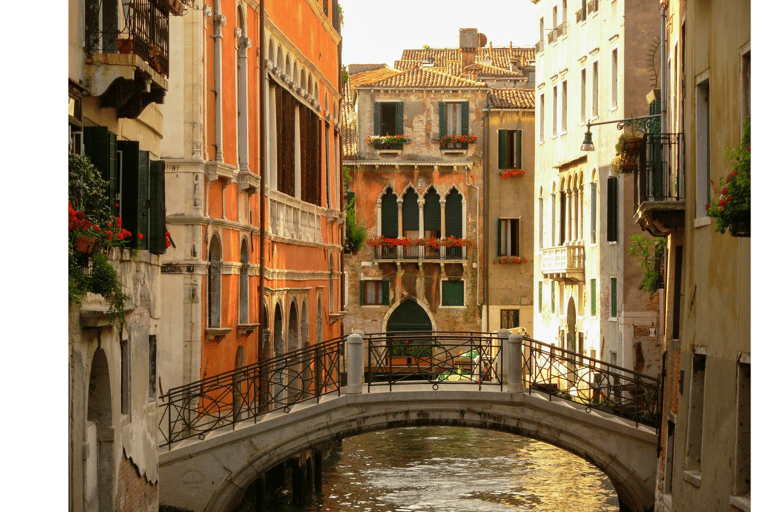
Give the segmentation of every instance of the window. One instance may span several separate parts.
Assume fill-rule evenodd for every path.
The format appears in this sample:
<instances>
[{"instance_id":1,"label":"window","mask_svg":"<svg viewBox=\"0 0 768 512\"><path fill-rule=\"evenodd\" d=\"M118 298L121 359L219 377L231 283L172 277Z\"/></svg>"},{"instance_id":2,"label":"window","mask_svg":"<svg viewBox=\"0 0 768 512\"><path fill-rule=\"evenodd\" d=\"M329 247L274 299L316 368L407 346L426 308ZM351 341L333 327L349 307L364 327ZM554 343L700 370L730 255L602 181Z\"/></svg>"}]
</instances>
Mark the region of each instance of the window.
<instances>
[{"instance_id":1,"label":"window","mask_svg":"<svg viewBox=\"0 0 768 512\"><path fill-rule=\"evenodd\" d=\"M559 194L560 198L560 246L564 245L566 241L567 219L568 208L567 203L567 196L565 191L561 191Z\"/></svg>"},{"instance_id":2,"label":"window","mask_svg":"<svg viewBox=\"0 0 768 512\"><path fill-rule=\"evenodd\" d=\"M554 315L555 311L555 282L556 281L552 280L550 281L551 285L551 311Z\"/></svg>"},{"instance_id":3,"label":"window","mask_svg":"<svg viewBox=\"0 0 768 512\"><path fill-rule=\"evenodd\" d=\"M544 134L545 104L545 97L543 93L540 96L540 100L539 102L540 106L539 111L540 115L539 116L539 141L542 142L544 141Z\"/></svg>"},{"instance_id":4,"label":"window","mask_svg":"<svg viewBox=\"0 0 768 512\"><path fill-rule=\"evenodd\" d=\"M594 182L590 183L591 203L591 243L596 245L597 239L597 183Z\"/></svg>"},{"instance_id":5,"label":"window","mask_svg":"<svg viewBox=\"0 0 768 512\"><path fill-rule=\"evenodd\" d=\"M403 135L403 103L399 101L394 102L376 102L374 105L374 135Z\"/></svg>"},{"instance_id":6,"label":"window","mask_svg":"<svg viewBox=\"0 0 768 512\"><path fill-rule=\"evenodd\" d=\"M498 223L497 252L498 256L520 256L519 243L520 235L519 231L520 223L520 219L498 219Z\"/></svg>"},{"instance_id":7,"label":"window","mask_svg":"<svg viewBox=\"0 0 768 512\"><path fill-rule=\"evenodd\" d=\"M743 108L742 116L745 121L747 117L750 117L751 109L751 51L747 51L742 56L742 110Z\"/></svg>"},{"instance_id":8,"label":"window","mask_svg":"<svg viewBox=\"0 0 768 512\"><path fill-rule=\"evenodd\" d=\"M539 216L539 226L538 224L539 235L538 239L539 249L543 249L543 229L544 225L543 221L544 219L544 211L543 213L544 204L543 206L544 201L543 197L539 197L539 202L538 200L539 206L538 210Z\"/></svg>"},{"instance_id":9,"label":"window","mask_svg":"<svg viewBox=\"0 0 768 512\"><path fill-rule=\"evenodd\" d=\"M613 277L610 278L611 290L611 318L617 318L617 304L618 300L617 293L617 278Z\"/></svg>"},{"instance_id":10,"label":"window","mask_svg":"<svg viewBox=\"0 0 768 512\"><path fill-rule=\"evenodd\" d=\"M241 245L240 261L241 265L239 281L239 324L249 324L249 257L247 244L244 239Z\"/></svg>"},{"instance_id":11,"label":"window","mask_svg":"<svg viewBox=\"0 0 768 512\"><path fill-rule=\"evenodd\" d=\"M389 305L389 281L387 280L375 281L368 280L360 282L360 305Z\"/></svg>"},{"instance_id":12,"label":"window","mask_svg":"<svg viewBox=\"0 0 768 512\"><path fill-rule=\"evenodd\" d=\"M515 328L520 326L519 309L514 309L510 310L500 310L501 317L500 318L500 328L504 329L508 329Z\"/></svg>"},{"instance_id":13,"label":"window","mask_svg":"<svg viewBox=\"0 0 768 512\"><path fill-rule=\"evenodd\" d=\"M558 124L557 120L558 114L558 91L556 85L553 89L552 112L552 137L555 137L557 134L557 130Z\"/></svg>"},{"instance_id":14,"label":"window","mask_svg":"<svg viewBox=\"0 0 768 512\"><path fill-rule=\"evenodd\" d=\"M581 70L581 93L580 116L580 122L585 125L586 122L586 109L587 87L587 75L586 68Z\"/></svg>"},{"instance_id":15,"label":"window","mask_svg":"<svg viewBox=\"0 0 768 512\"><path fill-rule=\"evenodd\" d=\"M543 282L539 280L538 287L538 312L542 314L543 306Z\"/></svg>"},{"instance_id":16,"label":"window","mask_svg":"<svg viewBox=\"0 0 768 512\"><path fill-rule=\"evenodd\" d=\"M673 285L674 294L672 300L673 305L672 320L672 339L679 340L680 332L681 300L682 302L682 283L683 261L683 246L678 244L675 248L674 277L674 287Z\"/></svg>"},{"instance_id":17,"label":"window","mask_svg":"<svg viewBox=\"0 0 768 512\"><path fill-rule=\"evenodd\" d=\"M556 235L556 194L553 192L551 196L551 247L555 247Z\"/></svg>"},{"instance_id":18,"label":"window","mask_svg":"<svg viewBox=\"0 0 768 512\"><path fill-rule=\"evenodd\" d=\"M618 202L618 177L614 176L610 176L608 179L607 204L607 241L612 242L618 242L618 217L619 213Z\"/></svg>"},{"instance_id":19,"label":"window","mask_svg":"<svg viewBox=\"0 0 768 512\"><path fill-rule=\"evenodd\" d=\"M598 87L599 81L598 67L598 63L596 60L593 64L593 72L592 95L592 111L591 115L593 119L598 117L599 95Z\"/></svg>"},{"instance_id":20,"label":"window","mask_svg":"<svg viewBox=\"0 0 768 512\"><path fill-rule=\"evenodd\" d=\"M211 328L216 328L220 327L221 319L221 278L222 254L221 247L218 236L214 235L211 239L209 255L209 259L210 265L208 271L208 281L207 285L208 295L207 299L208 315L208 322L207 326Z\"/></svg>"},{"instance_id":21,"label":"window","mask_svg":"<svg viewBox=\"0 0 768 512\"><path fill-rule=\"evenodd\" d=\"M446 280L442 282L442 306L464 306L464 282L460 280L450 281Z\"/></svg>"},{"instance_id":22,"label":"window","mask_svg":"<svg viewBox=\"0 0 768 512\"><path fill-rule=\"evenodd\" d=\"M544 17L540 18L539 29L539 40L542 44L542 48L543 47L543 43L545 39L544 35L545 31L544 26Z\"/></svg>"},{"instance_id":23,"label":"window","mask_svg":"<svg viewBox=\"0 0 768 512\"><path fill-rule=\"evenodd\" d=\"M701 468L702 447L703 441L703 425L705 396L705 386L706 354L696 353L693 356L690 386L689 406L688 415L689 416L685 466L686 471L700 472Z\"/></svg>"},{"instance_id":24,"label":"window","mask_svg":"<svg viewBox=\"0 0 768 512\"><path fill-rule=\"evenodd\" d=\"M696 217L701 218L707 216L707 206L709 202L710 180L710 120L709 97L709 82L708 78L698 84L696 88L696 108L695 117L696 131L695 135L696 155L696 174L697 178L696 185Z\"/></svg>"},{"instance_id":25,"label":"window","mask_svg":"<svg viewBox=\"0 0 768 512\"><path fill-rule=\"evenodd\" d=\"M131 412L131 364L130 343L130 339L120 342L121 353L121 414L130 416Z\"/></svg>"},{"instance_id":26,"label":"window","mask_svg":"<svg viewBox=\"0 0 768 512\"><path fill-rule=\"evenodd\" d=\"M104 126L83 127L83 144L85 153L104 178L110 182L108 192L110 204L114 205L112 213L121 217L124 227L133 234L129 244L130 248L147 249L154 254L164 254L166 250L165 243L165 162L150 160L148 151L141 150L138 141L117 141L116 136ZM139 240L138 234L143 234L143 240Z\"/></svg>"},{"instance_id":27,"label":"window","mask_svg":"<svg viewBox=\"0 0 768 512\"><path fill-rule=\"evenodd\" d=\"M498 165L499 169L522 169L522 130L498 130Z\"/></svg>"},{"instance_id":28,"label":"window","mask_svg":"<svg viewBox=\"0 0 768 512\"><path fill-rule=\"evenodd\" d=\"M596 279L590 279L591 301L591 316L597 316L597 294Z\"/></svg>"},{"instance_id":29,"label":"window","mask_svg":"<svg viewBox=\"0 0 768 512\"><path fill-rule=\"evenodd\" d=\"M156 399L157 395L156 391L157 387L156 385L157 381L157 344L156 335L149 335L149 348L148 375L149 381L148 383L149 399Z\"/></svg>"},{"instance_id":30,"label":"window","mask_svg":"<svg viewBox=\"0 0 768 512\"><path fill-rule=\"evenodd\" d=\"M567 133L567 81L563 81L561 87L562 94L561 103L561 124L560 133Z\"/></svg>"},{"instance_id":31,"label":"window","mask_svg":"<svg viewBox=\"0 0 768 512\"><path fill-rule=\"evenodd\" d=\"M399 235L398 220L398 208L397 197L391 187L386 192L382 197L381 204L381 235L388 238L397 238Z\"/></svg>"},{"instance_id":32,"label":"window","mask_svg":"<svg viewBox=\"0 0 768 512\"><path fill-rule=\"evenodd\" d=\"M611 92L611 109L617 108L618 104L618 82L619 78L618 67L618 49L613 49L611 63L612 63L611 70L611 83L612 87Z\"/></svg>"}]
</instances>

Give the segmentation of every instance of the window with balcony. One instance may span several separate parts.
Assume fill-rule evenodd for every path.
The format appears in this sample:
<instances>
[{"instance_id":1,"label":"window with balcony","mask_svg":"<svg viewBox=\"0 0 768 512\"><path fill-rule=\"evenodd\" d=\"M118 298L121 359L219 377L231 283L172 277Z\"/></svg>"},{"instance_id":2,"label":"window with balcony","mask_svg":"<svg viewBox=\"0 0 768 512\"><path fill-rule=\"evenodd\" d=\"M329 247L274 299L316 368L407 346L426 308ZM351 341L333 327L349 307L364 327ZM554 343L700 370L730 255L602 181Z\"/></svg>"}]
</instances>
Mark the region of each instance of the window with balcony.
<instances>
[{"instance_id":1,"label":"window with balcony","mask_svg":"<svg viewBox=\"0 0 768 512\"><path fill-rule=\"evenodd\" d=\"M520 224L520 219L498 219L497 242L497 252L498 256L520 256L519 246L520 232L519 234Z\"/></svg>"},{"instance_id":2,"label":"window with balcony","mask_svg":"<svg viewBox=\"0 0 768 512\"><path fill-rule=\"evenodd\" d=\"M498 165L499 169L522 169L522 130L498 130Z\"/></svg>"},{"instance_id":3,"label":"window with balcony","mask_svg":"<svg viewBox=\"0 0 768 512\"><path fill-rule=\"evenodd\" d=\"M609 176L608 180L607 195L607 242L618 242L618 235L619 221L618 223L619 212L618 189L619 181L617 176Z\"/></svg>"},{"instance_id":4,"label":"window with balcony","mask_svg":"<svg viewBox=\"0 0 768 512\"><path fill-rule=\"evenodd\" d=\"M442 280L441 300L441 306L452 306L457 307L464 306L464 281L460 280Z\"/></svg>"},{"instance_id":5,"label":"window with balcony","mask_svg":"<svg viewBox=\"0 0 768 512\"><path fill-rule=\"evenodd\" d=\"M389 305L389 280L365 280L360 282L360 305Z\"/></svg>"},{"instance_id":6,"label":"window with balcony","mask_svg":"<svg viewBox=\"0 0 768 512\"><path fill-rule=\"evenodd\" d=\"M520 327L520 309L508 309L506 310L500 310L500 328L505 329L510 329Z\"/></svg>"}]
</instances>

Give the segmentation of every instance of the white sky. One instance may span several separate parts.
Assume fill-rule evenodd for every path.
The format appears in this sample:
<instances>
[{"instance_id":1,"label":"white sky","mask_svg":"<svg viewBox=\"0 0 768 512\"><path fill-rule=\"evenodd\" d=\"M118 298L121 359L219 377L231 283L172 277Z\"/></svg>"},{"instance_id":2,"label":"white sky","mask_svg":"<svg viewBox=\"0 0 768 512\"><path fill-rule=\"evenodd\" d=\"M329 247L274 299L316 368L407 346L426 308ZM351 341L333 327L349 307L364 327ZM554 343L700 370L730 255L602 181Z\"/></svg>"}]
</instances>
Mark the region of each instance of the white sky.
<instances>
[{"instance_id":1,"label":"white sky","mask_svg":"<svg viewBox=\"0 0 768 512\"><path fill-rule=\"evenodd\" d=\"M477 28L479 33L483 33L494 46L508 46L511 40L514 46L532 46L536 41L535 5L529 0L387 0L383 2L370 2L362 0L340 0L343 11L342 44L342 64L386 63L390 66L401 57L403 49L418 49L426 45L436 48L459 47L459 28Z\"/></svg>"}]
</instances>

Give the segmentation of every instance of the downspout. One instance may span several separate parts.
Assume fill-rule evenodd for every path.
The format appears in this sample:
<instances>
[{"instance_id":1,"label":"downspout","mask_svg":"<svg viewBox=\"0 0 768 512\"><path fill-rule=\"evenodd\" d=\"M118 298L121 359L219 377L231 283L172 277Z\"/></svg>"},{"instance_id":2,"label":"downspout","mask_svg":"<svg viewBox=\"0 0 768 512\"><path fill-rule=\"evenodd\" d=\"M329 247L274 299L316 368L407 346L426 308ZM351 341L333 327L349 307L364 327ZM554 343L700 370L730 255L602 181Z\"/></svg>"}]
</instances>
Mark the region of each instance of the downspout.
<instances>
[{"instance_id":1,"label":"downspout","mask_svg":"<svg viewBox=\"0 0 768 512\"><path fill-rule=\"evenodd\" d=\"M483 156L484 161L483 178L483 223L485 234L483 238L483 251L484 255L483 276L483 302L486 314L485 315L486 322L484 331L488 333L490 324L489 315L489 292L488 288L489 284L489 257L488 250L489 242L488 237L489 215L489 189L488 185L489 181L489 162L488 153L490 126L489 125L489 112L490 104L486 96L486 107L483 116L484 127Z\"/></svg>"},{"instance_id":2,"label":"downspout","mask_svg":"<svg viewBox=\"0 0 768 512\"><path fill-rule=\"evenodd\" d=\"M474 188L476 192L476 219L480 218L479 217L479 186L471 185L468 180L469 171L470 167L465 165L465 172L466 170L465 179L465 185L468 187ZM479 299L477 292L476 295L476 303L479 308L482 308L482 304ZM479 251L476 255L476 266L479 265ZM479 237L479 229L476 229L476 241ZM479 283L475 288L479 287Z\"/></svg>"},{"instance_id":3,"label":"downspout","mask_svg":"<svg viewBox=\"0 0 768 512\"><path fill-rule=\"evenodd\" d=\"M666 27L667 21L666 4L666 0L661 0L661 31L660 72L661 76L660 99L660 110L661 114L660 123L660 128L662 133L669 132L667 125L667 100L666 96L667 92L667 48Z\"/></svg>"},{"instance_id":4,"label":"downspout","mask_svg":"<svg viewBox=\"0 0 768 512\"><path fill-rule=\"evenodd\" d=\"M265 183L266 179L265 160L266 136L266 95L268 91L266 76L266 64L263 50L264 46L264 0L260 0L259 5L259 63L260 71L259 90L259 132L260 136L259 151L260 184L259 201L259 271L258 304L257 302L259 324L258 329L257 347L258 361L264 361L264 348L263 331L266 319L262 318L264 311L264 285L265 263L265 217L266 213L265 200Z\"/></svg>"},{"instance_id":5,"label":"downspout","mask_svg":"<svg viewBox=\"0 0 768 512\"><path fill-rule=\"evenodd\" d=\"M215 139L216 147L215 160L219 162L223 161L223 123L222 119L223 111L222 100L223 102L222 85L222 33L223 27L226 23L226 17L219 13L214 18L214 62L215 84Z\"/></svg>"}]
</instances>

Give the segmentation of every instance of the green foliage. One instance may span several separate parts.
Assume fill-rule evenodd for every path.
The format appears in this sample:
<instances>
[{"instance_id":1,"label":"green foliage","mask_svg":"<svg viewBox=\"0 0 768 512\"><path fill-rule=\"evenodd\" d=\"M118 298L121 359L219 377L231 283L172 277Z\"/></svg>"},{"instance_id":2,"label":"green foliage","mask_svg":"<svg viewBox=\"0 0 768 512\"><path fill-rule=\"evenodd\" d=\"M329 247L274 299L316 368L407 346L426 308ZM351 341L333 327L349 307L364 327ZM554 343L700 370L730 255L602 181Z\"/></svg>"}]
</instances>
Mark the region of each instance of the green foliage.
<instances>
[{"instance_id":1,"label":"green foliage","mask_svg":"<svg viewBox=\"0 0 768 512\"><path fill-rule=\"evenodd\" d=\"M648 292L651 300L658 289L663 287L662 276L661 272L656 268L658 258L663 258L666 243L664 237L654 237L649 239L643 233L629 236L632 243L629 248L629 254L637 258L643 267L644 273L640 288Z\"/></svg>"},{"instance_id":2,"label":"green foliage","mask_svg":"<svg viewBox=\"0 0 768 512\"><path fill-rule=\"evenodd\" d=\"M733 160L733 171L724 178L720 178L719 187L715 189L715 195L719 194L718 200L707 206L709 216L713 217L716 222L716 231L722 233L737 223L749 223L750 217L751 203L750 199L751 185L751 151L750 118L745 121L742 140L739 146L733 149L725 148L725 155ZM714 180L712 184L714 188Z\"/></svg>"},{"instance_id":3,"label":"green foliage","mask_svg":"<svg viewBox=\"0 0 768 512\"><path fill-rule=\"evenodd\" d=\"M636 133L622 133L619 138L615 147L617 156L618 155L624 152L626 148L626 143L627 139L634 138L638 138L643 137Z\"/></svg>"},{"instance_id":4,"label":"green foliage","mask_svg":"<svg viewBox=\"0 0 768 512\"><path fill-rule=\"evenodd\" d=\"M111 207L108 194L109 182L103 178L97 168L92 164L87 156L70 153L69 158L69 201L74 209L87 213L90 221L95 224L102 225L111 219Z\"/></svg>"},{"instance_id":5,"label":"green foliage","mask_svg":"<svg viewBox=\"0 0 768 512\"><path fill-rule=\"evenodd\" d=\"M355 202L356 196L355 196L345 204L346 216L346 231L345 250L356 252L360 250L367 238L367 230L364 225L359 223L356 215Z\"/></svg>"},{"instance_id":6,"label":"green foliage","mask_svg":"<svg viewBox=\"0 0 768 512\"><path fill-rule=\"evenodd\" d=\"M407 340L402 344L396 344L392 349L392 357L399 357L406 356L415 357L430 357L432 353L431 345L421 345L415 344L409 340Z\"/></svg>"}]
</instances>

